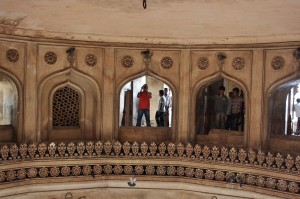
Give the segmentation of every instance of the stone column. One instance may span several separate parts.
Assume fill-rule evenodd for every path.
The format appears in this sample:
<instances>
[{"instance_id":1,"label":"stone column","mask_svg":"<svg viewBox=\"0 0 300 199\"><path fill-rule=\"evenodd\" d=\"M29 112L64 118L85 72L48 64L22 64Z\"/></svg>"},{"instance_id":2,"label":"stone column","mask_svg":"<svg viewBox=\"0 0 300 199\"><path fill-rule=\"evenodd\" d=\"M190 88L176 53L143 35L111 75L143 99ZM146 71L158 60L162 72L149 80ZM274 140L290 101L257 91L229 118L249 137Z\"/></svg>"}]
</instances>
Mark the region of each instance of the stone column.
<instances>
[{"instance_id":1,"label":"stone column","mask_svg":"<svg viewBox=\"0 0 300 199\"><path fill-rule=\"evenodd\" d=\"M22 138L18 138L18 142L34 142L39 141L37 137L37 83L36 79L37 71L37 44L35 43L28 43L27 46L27 53L26 64L25 77L24 100L24 127L23 131L24 133L24 137Z\"/></svg>"},{"instance_id":2,"label":"stone column","mask_svg":"<svg viewBox=\"0 0 300 199\"><path fill-rule=\"evenodd\" d=\"M262 140L262 135L266 132L262 132L262 128L263 108L263 82L264 66L263 62L264 58L262 49L255 49L253 52L252 76L251 89L249 99L249 104L247 108L249 110L251 110L248 124L250 124L248 142L248 147L252 149L260 149Z\"/></svg>"},{"instance_id":3,"label":"stone column","mask_svg":"<svg viewBox=\"0 0 300 199\"><path fill-rule=\"evenodd\" d=\"M115 76L114 55L114 48L105 48L104 62L103 71L103 78L102 83L103 81L102 90L103 90L102 97L102 103L101 101L102 107L102 127L103 125L102 133L100 139L103 140L111 140L117 138L117 132L115 132L114 125L115 121L114 119L115 111L118 111L115 105L116 100L114 96L115 96L115 79L114 81Z\"/></svg>"},{"instance_id":4,"label":"stone column","mask_svg":"<svg viewBox=\"0 0 300 199\"><path fill-rule=\"evenodd\" d=\"M189 109L190 105L190 74L190 50L183 50L181 51L180 64L180 72L179 76L180 78L179 89L177 98L176 103L178 103L178 111L176 111L178 124L177 123L178 128L177 133L177 137L175 137L175 140L183 143L190 142L192 138L190 136L189 127L190 113ZM173 107L176 107L174 103Z\"/></svg>"}]
</instances>

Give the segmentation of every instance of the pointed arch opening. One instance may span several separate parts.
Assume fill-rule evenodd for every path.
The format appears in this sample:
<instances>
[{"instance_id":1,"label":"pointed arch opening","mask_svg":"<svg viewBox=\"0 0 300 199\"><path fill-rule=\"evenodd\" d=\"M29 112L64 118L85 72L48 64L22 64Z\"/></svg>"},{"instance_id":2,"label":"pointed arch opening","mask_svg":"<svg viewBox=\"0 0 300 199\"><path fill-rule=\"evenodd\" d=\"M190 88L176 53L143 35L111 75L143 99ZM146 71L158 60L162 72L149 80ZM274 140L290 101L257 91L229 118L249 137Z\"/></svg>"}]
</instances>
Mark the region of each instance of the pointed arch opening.
<instances>
[{"instance_id":1,"label":"pointed arch opening","mask_svg":"<svg viewBox=\"0 0 300 199\"><path fill-rule=\"evenodd\" d=\"M171 131L173 124L173 109L174 99L173 97L174 93L171 85L159 79L149 75L143 75L124 83L120 88L119 103L119 115L118 126L120 130L118 136L120 140L130 140L137 141L137 139L152 141L162 141L171 139ZM138 137L131 133L136 131L140 133L145 132L145 136ZM148 88L144 88L146 84ZM145 128L147 127L153 127L151 128Z\"/></svg>"},{"instance_id":2,"label":"pointed arch opening","mask_svg":"<svg viewBox=\"0 0 300 199\"><path fill-rule=\"evenodd\" d=\"M300 103L300 79L296 79L284 83L274 89L270 97L269 104L269 127L271 136L300 136L300 107L299 109ZM299 122L297 121L299 117Z\"/></svg>"},{"instance_id":3,"label":"pointed arch opening","mask_svg":"<svg viewBox=\"0 0 300 199\"><path fill-rule=\"evenodd\" d=\"M219 77L206 83L201 86L196 94L195 129L197 140L206 144L217 144L237 146L243 147L245 144L245 130L247 107L245 106L246 96L244 87L237 82L231 80L223 77Z\"/></svg>"},{"instance_id":4,"label":"pointed arch opening","mask_svg":"<svg viewBox=\"0 0 300 199\"><path fill-rule=\"evenodd\" d=\"M2 74L0 74L0 130L1 134L0 139L1 142L11 142L15 140L17 132L16 133L18 126L18 91L16 86L14 82L8 77Z\"/></svg>"}]
</instances>

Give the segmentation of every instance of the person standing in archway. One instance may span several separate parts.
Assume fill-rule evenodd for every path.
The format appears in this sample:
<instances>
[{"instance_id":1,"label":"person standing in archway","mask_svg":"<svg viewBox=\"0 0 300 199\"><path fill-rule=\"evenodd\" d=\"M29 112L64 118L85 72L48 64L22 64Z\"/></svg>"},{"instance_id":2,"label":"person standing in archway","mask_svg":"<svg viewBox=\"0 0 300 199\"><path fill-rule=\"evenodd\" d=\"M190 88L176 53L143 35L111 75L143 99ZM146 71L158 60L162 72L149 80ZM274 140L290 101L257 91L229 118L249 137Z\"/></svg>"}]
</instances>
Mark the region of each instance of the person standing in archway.
<instances>
[{"instance_id":1,"label":"person standing in archway","mask_svg":"<svg viewBox=\"0 0 300 199\"><path fill-rule=\"evenodd\" d=\"M297 103L294 105L295 114L296 112L296 117L298 118L297 123L297 128L295 134L298 134L296 135L300 134L300 100L298 97L296 100Z\"/></svg>"},{"instance_id":2,"label":"person standing in archway","mask_svg":"<svg viewBox=\"0 0 300 199\"><path fill-rule=\"evenodd\" d=\"M168 88L164 88L164 96L166 100L165 107L166 111L166 115L165 126L168 127L170 126L170 117L172 106L172 98L168 93Z\"/></svg>"},{"instance_id":3,"label":"person standing in archway","mask_svg":"<svg viewBox=\"0 0 300 199\"><path fill-rule=\"evenodd\" d=\"M151 127L150 118L150 98L152 98L152 93L150 92L148 92L148 88L147 84L145 84L141 87L141 91L137 94L137 98L139 98L138 112L138 116L136 126L141 126L141 120L143 116L144 115L145 115L147 126L147 127Z\"/></svg>"}]
</instances>

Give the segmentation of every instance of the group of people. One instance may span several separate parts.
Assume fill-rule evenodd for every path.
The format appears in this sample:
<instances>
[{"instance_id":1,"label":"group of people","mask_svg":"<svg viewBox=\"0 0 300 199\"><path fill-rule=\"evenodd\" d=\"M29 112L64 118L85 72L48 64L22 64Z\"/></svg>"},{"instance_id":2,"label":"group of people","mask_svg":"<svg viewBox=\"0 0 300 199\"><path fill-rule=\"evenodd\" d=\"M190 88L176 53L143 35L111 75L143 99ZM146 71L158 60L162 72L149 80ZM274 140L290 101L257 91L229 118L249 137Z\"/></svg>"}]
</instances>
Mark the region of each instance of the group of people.
<instances>
[{"instance_id":1,"label":"group of people","mask_svg":"<svg viewBox=\"0 0 300 199\"><path fill-rule=\"evenodd\" d=\"M209 96L206 94L208 98L214 100L215 123L215 128L219 129L232 130L239 130L243 131L244 125L244 100L242 91L240 95L240 89L236 87L230 92L229 91L229 96L228 98L225 94L225 88L224 86L220 86L217 94L213 96Z\"/></svg>"},{"instance_id":2,"label":"group of people","mask_svg":"<svg viewBox=\"0 0 300 199\"><path fill-rule=\"evenodd\" d=\"M159 90L159 95L158 106L155 117L156 121L158 127L169 127L169 109L171 108L172 104L172 99L170 95L168 93L168 88L164 88L164 90ZM141 122L143 115L145 115L147 127L151 127L150 118L150 100L152 97L152 93L148 91L148 87L146 83L141 87L141 91L137 94L137 98L139 98L138 112L138 116L136 126L141 126Z\"/></svg>"}]
</instances>

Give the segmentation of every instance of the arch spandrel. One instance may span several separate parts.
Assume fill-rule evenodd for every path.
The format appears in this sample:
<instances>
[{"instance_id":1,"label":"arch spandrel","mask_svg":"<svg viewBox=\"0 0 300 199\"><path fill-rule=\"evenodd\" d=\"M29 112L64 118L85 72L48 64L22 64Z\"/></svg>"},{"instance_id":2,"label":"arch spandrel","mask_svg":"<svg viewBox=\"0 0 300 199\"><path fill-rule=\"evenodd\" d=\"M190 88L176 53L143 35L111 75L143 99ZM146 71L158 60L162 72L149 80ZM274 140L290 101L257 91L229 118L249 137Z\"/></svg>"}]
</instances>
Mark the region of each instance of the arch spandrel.
<instances>
[{"instance_id":1,"label":"arch spandrel","mask_svg":"<svg viewBox=\"0 0 300 199\"><path fill-rule=\"evenodd\" d=\"M252 69L252 58L253 56L252 51L248 50L231 51L213 50L205 50L201 51L191 51L191 67L190 71L191 77L191 84L192 88L200 81L204 79L212 77L221 74L227 75L229 78L237 79L248 87L250 88L251 83ZM223 62L218 59L218 54L223 54L225 57Z\"/></svg>"},{"instance_id":2,"label":"arch spandrel","mask_svg":"<svg viewBox=\"0 0 300 199\"><path fill-rule=\"evenodd\" d=\"M178 86L180 81L179 78L179 71L180 73L179 66L180 66L179 61L180 51L167 51L149 50L151 55L150 61L148 67L142 53L146 49L140 49L128 50L118 49L115 51L116 61L115 65L116 69L116 86L120 85L126 82L126 78L127 79L133 76L138 77L141 73L148 74L156 74L156 76L171 82L174 86ZM163 60L170 61L166 64L162 64ZM187 66L181 66L184 67L189 67Z\"/></svg>"},{"instance_id":3,"label":"arch spandrel","mask_svg":"<svg viewBox=\"0 0 300 199\"><path fill-rule=\"evenodd\" d=\"M298 64L294 56L294 54L295 48L293 49L281 49L279 50L275 49L265 50L264 55L265 53L264 71L265 69L264 76L264 87L265 93L269 93L270 89L272 90L274 86L278 85L278 82L283 82L288 79L295 75L298 71Z\"/></svg>"}]
</instances>

